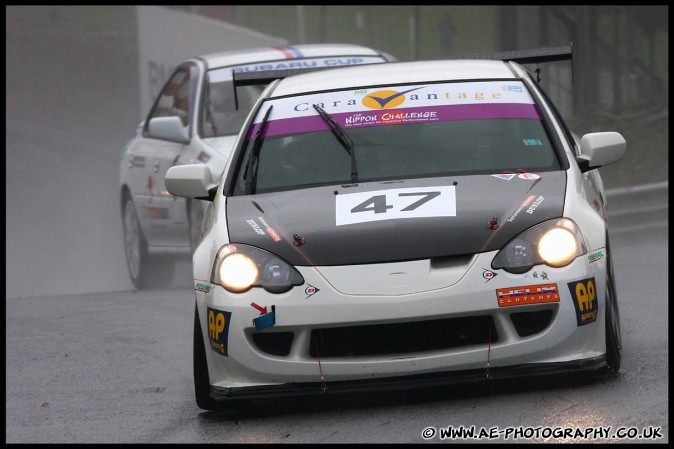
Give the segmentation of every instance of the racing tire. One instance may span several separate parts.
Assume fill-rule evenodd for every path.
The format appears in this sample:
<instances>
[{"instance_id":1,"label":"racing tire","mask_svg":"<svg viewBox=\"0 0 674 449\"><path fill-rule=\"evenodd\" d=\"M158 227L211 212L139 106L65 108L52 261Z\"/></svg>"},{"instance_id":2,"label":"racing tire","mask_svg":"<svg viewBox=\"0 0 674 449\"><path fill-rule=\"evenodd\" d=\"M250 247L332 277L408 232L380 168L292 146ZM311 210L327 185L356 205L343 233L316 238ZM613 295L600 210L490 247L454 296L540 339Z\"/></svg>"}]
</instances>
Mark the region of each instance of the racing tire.
<instances>
[{"instance_id":1,"label":"racing tire","mask_svg":"<svg viewBox=\"0 0 674 449\"><path fill-rule=\"evenodd\" d=\"M606 361L609 373L616 373L620 370L622 351L622 346L620 324L620 318L614 279L611 252L607 241L607 251L608 255L607 268L607 276L606 303L605 308L606 312L605 323L606 355Z\"/></svg>"},{"instance_id":2,"label":"racing tire","mask_svg":"<svg viewBox=\"0 0 674 449\"><path fill-rule=\"evenodd\" d=\"M127 196L124 201L123 208L123 230L127 268L132 285L136 290L144 290L164 286L170 286L174 276L175 261L167 257L153 257L149 255L147 248L147 241L141 229L136 209L132 199Z\"/></svg>"},{"instance_id":3,"label":"racing tire","mask_svg":"<svg viewBox=\"0 0 674 449\"><path fill-rule=\"evenodd\" d=\"M197 405L200 409L211 411L219 409L218 404L210 395L210 380L208 372L208 367L206 357L206 353L204 340L197 309L195 305L194 337L193 335L193 370L195 397Z\"/></svg>"},{"instance_id":4,"label":"racing tire","mask_svg":"<svg viewBox=\"0 0 674 449\"><path fill-rule=\"evenodd\" d=\"M131 198L127 197L124 201L123 208L123 230L127 268L131 282L136 289L141 289L145 288L148 281L148 262L149 256L147 250L147 244L141 229L136 209Z\"/></svg>"}]
</instances>

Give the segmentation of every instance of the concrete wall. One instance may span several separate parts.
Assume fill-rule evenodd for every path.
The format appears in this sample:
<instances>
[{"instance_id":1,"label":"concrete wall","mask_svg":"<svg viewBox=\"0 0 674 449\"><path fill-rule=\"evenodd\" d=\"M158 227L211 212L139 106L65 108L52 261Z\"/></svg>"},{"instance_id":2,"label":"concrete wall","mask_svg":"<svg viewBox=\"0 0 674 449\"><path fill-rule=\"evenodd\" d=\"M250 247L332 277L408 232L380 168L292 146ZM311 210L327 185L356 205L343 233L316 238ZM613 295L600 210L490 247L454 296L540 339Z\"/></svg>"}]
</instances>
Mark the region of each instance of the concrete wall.
<instances>
[{"instance_id":1,"label":"concrete wall","mask_svg":"<svg viewBox=\"0 0 674 449\"><path fill-rule=\"evenodd\" d=\"M139 106L141 117L144 118L152 103L177 64L190 57L211 53L265 46L273 46L287 44L287 40L267 35L220 21L156 6L137 6L139 70L140 101Z\"/></svg>"}]
</instances>

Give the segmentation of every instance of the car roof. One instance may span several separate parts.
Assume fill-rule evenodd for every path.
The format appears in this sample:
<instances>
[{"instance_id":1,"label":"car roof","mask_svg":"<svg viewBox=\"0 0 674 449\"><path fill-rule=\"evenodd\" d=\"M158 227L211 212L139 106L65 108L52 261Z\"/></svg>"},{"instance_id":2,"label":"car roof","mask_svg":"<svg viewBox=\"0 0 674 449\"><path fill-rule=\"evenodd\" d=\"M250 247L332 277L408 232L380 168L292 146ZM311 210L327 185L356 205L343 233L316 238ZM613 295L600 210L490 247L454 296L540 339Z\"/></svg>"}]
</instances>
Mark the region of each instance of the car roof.
<instances>
[{"instance_id":1,"label":"car roof","mask_svg":"<svg viewBox=\"0 0 674 449\"><path fill-rule=\"evenodd\" d=\"M242 64L269 61L293 59L339 56L380 56L385 60L391 60L392 56L368 47L350 44L304 44L300 45L255 48L214 53L200 56L197 58L205 61L208 69L212 69Z\"/></svg>"},{"instance_id":2,"label":"car roof","mask_svg":"<svg viewBox=\"0 0 674 449\"><path fill-rule=\"evenodd\" d=\"M512 71L518 69L518 64L494 60L459 59L455 60L446 60L399 62L342 67L335 69L324 70L291 76L281 80L270 96L275 97L318 91L354 88L371 85L418 83L441 81L493 79L515 79L520 78Z\"/></svg>"}]
</instances>

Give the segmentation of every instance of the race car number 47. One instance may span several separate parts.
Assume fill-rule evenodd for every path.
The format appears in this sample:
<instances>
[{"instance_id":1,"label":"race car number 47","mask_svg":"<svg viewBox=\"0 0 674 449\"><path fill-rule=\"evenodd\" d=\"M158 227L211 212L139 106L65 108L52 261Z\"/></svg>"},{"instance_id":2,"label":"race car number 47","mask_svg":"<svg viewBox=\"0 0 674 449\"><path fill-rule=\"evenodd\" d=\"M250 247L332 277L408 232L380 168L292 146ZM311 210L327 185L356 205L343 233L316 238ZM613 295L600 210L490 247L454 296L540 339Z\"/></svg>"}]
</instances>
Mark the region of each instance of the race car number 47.
<instances>
[{"instance_id":1,"label":"race car number 47","mask_svg":"<svg viewBox=\"0 0 674 449\"><path fill-rule=\"evenodd\" d=\"M435 186L362 192L340 195L336 196L336 226L383 220L411 218L434 217L449 217L456 216L456 199L454 186Z\"/></svg>"}]
</instances>

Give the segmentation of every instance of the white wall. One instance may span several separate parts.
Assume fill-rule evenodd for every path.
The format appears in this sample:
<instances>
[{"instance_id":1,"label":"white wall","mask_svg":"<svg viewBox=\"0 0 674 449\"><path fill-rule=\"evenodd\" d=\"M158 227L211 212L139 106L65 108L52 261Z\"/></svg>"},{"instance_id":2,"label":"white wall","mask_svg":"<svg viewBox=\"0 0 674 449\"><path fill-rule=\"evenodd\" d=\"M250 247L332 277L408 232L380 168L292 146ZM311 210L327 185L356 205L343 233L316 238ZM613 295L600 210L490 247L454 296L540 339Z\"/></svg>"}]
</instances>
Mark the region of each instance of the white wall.
<instances>
[{"instance_id":1,"label":"white wall","mask_svg":"<svg viewBox=\"0 0 674 449\"><path fill-rule=\"evenodd\" d=\"M285 39L266 35L220 21L156 6L137 6L137 15L139 59L140 102L139 121L145 118L153 101L176 66L187 58L204 54L265 46L283 45L289 43Z\"/></svg>"}]
</instances>

